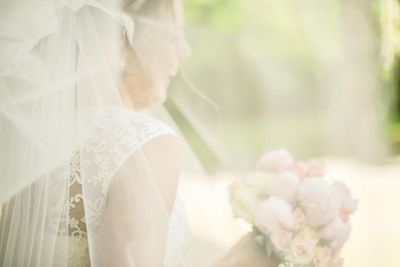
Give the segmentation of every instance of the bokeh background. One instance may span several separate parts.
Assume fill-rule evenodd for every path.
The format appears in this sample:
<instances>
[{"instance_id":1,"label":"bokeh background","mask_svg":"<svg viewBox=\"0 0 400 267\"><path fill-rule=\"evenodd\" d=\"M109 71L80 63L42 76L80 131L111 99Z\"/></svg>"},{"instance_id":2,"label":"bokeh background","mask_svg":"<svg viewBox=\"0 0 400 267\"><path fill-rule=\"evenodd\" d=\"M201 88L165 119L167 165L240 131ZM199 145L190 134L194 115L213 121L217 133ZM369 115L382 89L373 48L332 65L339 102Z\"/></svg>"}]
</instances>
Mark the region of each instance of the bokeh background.
<instances>
[{"instance_id":1,"label":"bokeh background","mask_svg":"<svg viewBox=\"0 0 400 267\"><path fill-rule=\"evenodd\" d=\"M398 154L400 150L400 1L396 0L221 0L186 0L186 35L192 49L192 56L183 62L181 72L172 83L169 99L166 104L207 173L208 183L203 183L198 178L188 179L181 184L188 198L198 197L210 214L226 214L226 219L231 215L225 187L240 173L252 171L257 158L269 149L285 147L299 158L319 157L325 159L332 175L348 183L360 201L359 210L354 219L352 236L344 250L345 267L400 267L399 245L400 235L400 169ZM222 238L219 243L210 244L202 233L202 225L193 224L198 236L204 239L204 249L216 247L221 255L248 229L238 221L221 220L219 225L212 225ZM203 202L210 186L220 202L219 209L212 210L213 203Z\"/></svg>"},{"instance_id":2,"label":"bokeh background","mask_svg":"<svg viewBox=\"0 0 400 267\"><path fill-rule=\"evenodd\" d=\"M211 145L220 146L220 160L231 161L239 158L248 158L247 162L235 162L234 166L246 168L266 148L285 146L300 155L329 155L350 156L377 162L399 150L399 117L400 110L398 73L399 27L398 0L369 1L309 0L304 1L284 0L280 1L264 0L245 1L237 0L186 0L186 34L192 49L192 56L185 61L182 68L190 82L198 91L192 90L181 74L170 91L175 102L186 102L185 113L193 113L195 127L213 130L213 137L208 138Z\"/></svg>"}]
</instances>

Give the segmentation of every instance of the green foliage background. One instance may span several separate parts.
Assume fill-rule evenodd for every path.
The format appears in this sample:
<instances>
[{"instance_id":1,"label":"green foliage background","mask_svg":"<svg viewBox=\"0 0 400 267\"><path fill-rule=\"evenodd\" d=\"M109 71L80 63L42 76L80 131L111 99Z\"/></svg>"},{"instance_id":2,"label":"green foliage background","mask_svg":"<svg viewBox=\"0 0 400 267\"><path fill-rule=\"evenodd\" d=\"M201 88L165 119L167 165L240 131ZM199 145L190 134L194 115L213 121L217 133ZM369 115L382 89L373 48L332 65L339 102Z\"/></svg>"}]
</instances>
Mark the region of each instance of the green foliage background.
<instances>
[{"instance_id":1,"label":"green foliage background","mask_svg":"<svg viewBox=\"0 0 400 267\"><path fill-rule=\"evenodd\" d=\"M172 94L185 99L203 123L204 128L218 138L215 143L223 144L221 150L227 151L229 160L237 167L248 168L263 151L278 146L285 146L295 153L304 156L313 156L324 155L326 151L326 136L324 132L321 110L324 96L319 89L322 70L336 60L342 26L341 1L337 0L324 1L316 0L299 1L293 0L185 0L186 34L193 52L192 57L184 62L183 68L201 93L214 103L211 104L179 79L174 83ZM395 149L400 142L400 99L399 65L398 61L400 22L395 9L388 20L387 10L382 8L390 2L394 7L400 8L397 0L370 1L371 13L375 19L382 47L390 48L391 53L382 58L382 76L384 80L384 91L391 114L387 132ZM275 87L264 83L263 78L274 70L280 68L282 73L288 73L287 77L276 78L280 81ZM213 148L202 151L203 144L200 137L196 137L188 131L188 135L203 158L210 158L209 153ZM269 70L265 73L258 72L263 69ZM266 88L274 93L266 93ZM274 113L274 109L281 112Z\"/></svg>"}]
</instances>

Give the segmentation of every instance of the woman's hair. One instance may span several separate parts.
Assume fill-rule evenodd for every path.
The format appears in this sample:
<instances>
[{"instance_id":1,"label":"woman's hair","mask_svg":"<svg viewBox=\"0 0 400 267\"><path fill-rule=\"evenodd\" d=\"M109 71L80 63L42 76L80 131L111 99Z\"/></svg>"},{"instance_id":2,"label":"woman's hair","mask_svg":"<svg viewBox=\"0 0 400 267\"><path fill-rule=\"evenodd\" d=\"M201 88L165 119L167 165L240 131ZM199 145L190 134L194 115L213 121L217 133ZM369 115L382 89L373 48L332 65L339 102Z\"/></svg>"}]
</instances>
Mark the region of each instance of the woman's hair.
<instances>
[{"instance_id":1,"label":"woman's hair","mask_svg":"<svg viewBox=\"0 0 400 267\"><path fill-rule=\"evenodd\" d=\"M180 10L180 3L176 0L146 0L148 1L135 0L129 7L129 13L133 14L133 18L135 26L133 41L132 45L126 45L124 54L125 62L125 66L122 75L122 92L124 99L129 98L132 104L128 105L136 108L141 108L165 101L166 96L165 87L166 79L176 71L181 53L179 48L184 40L181 21L183 21L182 14Z\"/></svg>"},{"instance_id":2,"label":"woman's hair","mask_svg":"<svg viewBox=\"0 0 400 267\"><path fill-rule=\"evenodd\" d=\"M160 18L173 17L175 0L135 0L128 5L129 10L137 15L147 17Z\"/></svg>"}]
</instances>

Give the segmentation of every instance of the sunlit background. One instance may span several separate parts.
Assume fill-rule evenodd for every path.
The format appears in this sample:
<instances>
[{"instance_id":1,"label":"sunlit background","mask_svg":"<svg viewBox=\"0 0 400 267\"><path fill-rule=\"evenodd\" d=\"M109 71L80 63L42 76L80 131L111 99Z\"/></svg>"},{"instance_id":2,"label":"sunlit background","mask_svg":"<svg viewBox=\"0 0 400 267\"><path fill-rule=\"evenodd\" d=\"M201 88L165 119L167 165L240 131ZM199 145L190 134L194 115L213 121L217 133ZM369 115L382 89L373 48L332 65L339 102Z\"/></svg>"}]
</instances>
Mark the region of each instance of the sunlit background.
<instances>
[{"instance_id":1,"label":"sunlit background","mask_svg":"<svg viewBox=\"0 0 400 267\"><path fill-rule=\"evenodd\" d=\"M225 188L236 175L253 170L256 159L267 150L283 146L300 158L319 157L326 159L329 171L348 184L360 201L359 210L354 219L352 236L344 249L345 267L400 267L400 203L400 162L396 156L400 148L400 1L392 0L371 1L361 0L186 0L186 34L192 49L192 56L183 63L182 71L172 84L169 100L166 105L173 115L208 174L209 182L205 185L195 179L184 182L182 186L188 197L204 198L203 187L212 187L226 214L230 216ZM219 244L212 244L220 249L221 254L247 230L239 221L233 221L229 227L224 220L220 225L226 232ZM208 207L210 214L221 212ZM201 236L201 225L196 232Z\"/></svg>"}]
</instances>

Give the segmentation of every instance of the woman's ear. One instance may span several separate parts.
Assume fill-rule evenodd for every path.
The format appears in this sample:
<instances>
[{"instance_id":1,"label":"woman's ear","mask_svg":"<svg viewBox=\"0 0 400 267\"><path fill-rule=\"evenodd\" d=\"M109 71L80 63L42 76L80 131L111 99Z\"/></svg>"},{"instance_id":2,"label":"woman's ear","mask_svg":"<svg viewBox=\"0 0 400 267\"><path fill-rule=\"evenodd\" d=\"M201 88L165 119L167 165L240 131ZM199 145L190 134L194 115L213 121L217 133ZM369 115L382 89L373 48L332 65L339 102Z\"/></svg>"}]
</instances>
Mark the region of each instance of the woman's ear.
<instances>
[{"instance_id":1,"label":"woman's ear","mask_svg":"<svg viewBox=\"0 0 400 267\"><path fill-rule=\"evenodd\" d=\"M135 110L142 110L164 102L167 96L167 84L164 77L158 77L143 67L135 52L133 48L128 48L125 54L125 63L122 72L120 91L121 98L126 107Z\"/></svg>"},{"instance_id":2,"label":"woman's ear","mask_svg":"<svg viewBox=\"0 0 400 267\"><path fill-rule=\"evenodd\" d=\"M150 89L152 86L151 80L149 76L143 69L137 56L135 51L129 44L125 44L123 56L124 57L120 89L120 93L122 100L126 107L135 110L140 110L145 108L150 105L148 97Z\"/></svg>"}]
</instances>

